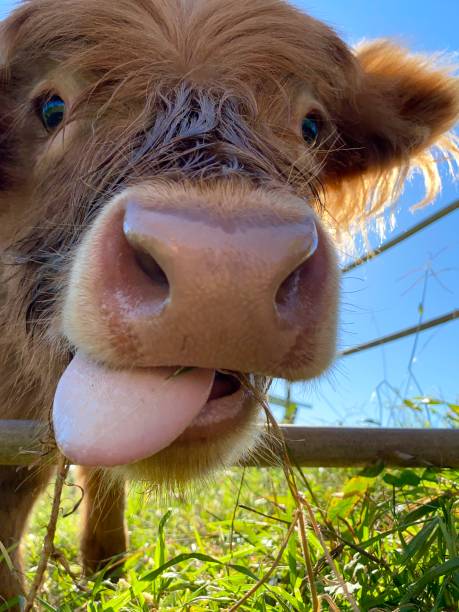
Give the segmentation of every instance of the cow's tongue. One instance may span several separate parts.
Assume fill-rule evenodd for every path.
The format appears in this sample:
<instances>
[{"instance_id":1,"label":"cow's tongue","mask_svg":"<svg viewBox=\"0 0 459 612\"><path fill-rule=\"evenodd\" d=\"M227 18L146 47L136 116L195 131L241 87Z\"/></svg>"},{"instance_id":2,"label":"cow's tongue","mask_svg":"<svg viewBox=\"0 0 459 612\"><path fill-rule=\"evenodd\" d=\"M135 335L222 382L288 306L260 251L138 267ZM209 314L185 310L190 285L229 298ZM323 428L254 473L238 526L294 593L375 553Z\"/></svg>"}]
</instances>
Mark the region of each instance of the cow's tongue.
<instances>
[{"instance_id":1,"label":"cow's tongue","mask_svg":"<svg viewBox=\"0 0 459 612\"><path fill-rule=\"evenodd\" d=\"M155 454L169 445L184 431L208 400L215 374L214 370L195 368L177 372L177 368L144 368L117 371L100 366L78 352L60 379L56 392L53 407L53 422L57 445L65 456L76 464L92 466L114 466L135 462Z\"/></svg>"}]
</instances>

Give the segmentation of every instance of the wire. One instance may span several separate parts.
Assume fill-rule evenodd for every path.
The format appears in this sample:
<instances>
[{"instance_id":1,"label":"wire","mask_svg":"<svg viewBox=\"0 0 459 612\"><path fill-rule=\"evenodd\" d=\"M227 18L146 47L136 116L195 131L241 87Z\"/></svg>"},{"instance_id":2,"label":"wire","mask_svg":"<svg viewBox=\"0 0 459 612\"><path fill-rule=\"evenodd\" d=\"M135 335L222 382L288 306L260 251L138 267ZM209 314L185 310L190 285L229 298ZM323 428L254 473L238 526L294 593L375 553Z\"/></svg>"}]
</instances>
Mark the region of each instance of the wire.
<instances>
[{"instance_id":1,"label":"wire","mask_svg":"<svg viewBox=\"0 0 459 612\"><path fill-rule=\"evenodd\" d=\"M346 273L375 258L381 254L422 230L440 219L453 212L459 208L459 199L446 206L409 229L383 244L379 247L367 253L346 266L342 267L342 274Z\"/></svg>"},{"instance_id":2,"label":"wire","mask_svg":"<svg viewBox=\"0 0 459 612\"><path fill-rule=\"evenodd\" d=\"M372 341L358 345L354 347L341 351L338 356L342 357L350 355L394 341L434 327L459 318L459 310L455 309L449 313L416 325L386 336L381 337Z\"/></svg>"}]
</instances>

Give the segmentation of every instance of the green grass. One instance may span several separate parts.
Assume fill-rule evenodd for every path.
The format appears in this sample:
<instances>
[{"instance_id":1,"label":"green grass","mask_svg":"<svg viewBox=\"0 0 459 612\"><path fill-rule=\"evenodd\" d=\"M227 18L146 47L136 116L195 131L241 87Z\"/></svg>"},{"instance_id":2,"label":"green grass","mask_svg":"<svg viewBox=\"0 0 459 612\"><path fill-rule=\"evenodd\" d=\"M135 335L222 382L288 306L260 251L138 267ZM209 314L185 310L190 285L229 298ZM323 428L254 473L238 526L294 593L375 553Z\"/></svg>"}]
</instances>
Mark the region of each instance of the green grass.
<instances>
[{"instance_id":1,"label":"green grass","mask_svg":"<svg viewBox=\"0 0 459 612\"><path fill-rule=\"evenodd\" d=\"M216 483L199 487L188 500L176 499L166 505L133 490L129 497L128 521L131 553L126 563L124 576L115 584L101 575L89 581L82 580L78 557L78 522L76 513L59 520L56 547L68 561L67 568L56 559L51 561L40 602L43 610L75 611L162 610L228 610L270 569L283 542L296 508L281 469L261 470L253 469L235 469L219 474ZM385 470L378 466L361 472L353 470L311 469L297 475L300 491L310 502L336 567L360 610L456 611L459 598L459 546L457 530L458 472L433 470ZM298 533L294 531L273 574L240 609L262 611L313 610ZM308 540L317 590L323 609L352 610L324 555L324 551L312 529L308 528ZM44 529L48 519L52 489L36 509L26 540L28 578L32 579L40 553ZM79 495L77 487L65 487L62 503L64 512L72 508Z\"/></svg>"}]
</instances>

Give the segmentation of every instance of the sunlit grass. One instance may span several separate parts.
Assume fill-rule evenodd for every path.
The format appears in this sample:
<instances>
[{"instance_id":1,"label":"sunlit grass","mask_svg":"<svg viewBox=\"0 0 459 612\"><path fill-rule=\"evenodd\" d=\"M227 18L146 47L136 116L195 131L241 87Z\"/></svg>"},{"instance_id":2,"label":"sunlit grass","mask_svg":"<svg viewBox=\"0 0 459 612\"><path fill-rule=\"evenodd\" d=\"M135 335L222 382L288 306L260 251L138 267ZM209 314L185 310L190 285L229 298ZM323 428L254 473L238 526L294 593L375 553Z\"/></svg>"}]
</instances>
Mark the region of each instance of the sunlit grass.
<instances>
[{"instance_id":1,"label":"sunlit grass","mask_svg":"<svg viewBox=\"0 0 459 612\"><path fill-rule=\"evenodd\" d=\"M188 499L171 499L167 505L146 497L135 488L130 492L127 516L130 534L130 552L123 577L116 583L100 575L88 581L82 580L78 557L78 523L76 513L59 521L56 547L69 563L63 565L57 556L51 561L40 604L45 610L106 610L229 610L271 568L296 509L281 469L246 469L233 469L220 474L212 486L198 487ZM459 598L458 513L458 472L433 470L385 470L378 466L366 471L310 469L297 479L301 492L311 503L329 550L360 610L456 611ZM298 533L294 530L279 563L270 577L240 610L295 610L307 612L312 609ZM309 529L308 538L317 589L323 609L351 609L324 556L322 547L313 532ZM31 580L41 551L43 532L48 520L51 494L50 488L38 507L25 539L28 563L28 576ZM76 487L66 487L62 503L64 510L70 510L81 494Z\"/></svg>"}]
</instances>

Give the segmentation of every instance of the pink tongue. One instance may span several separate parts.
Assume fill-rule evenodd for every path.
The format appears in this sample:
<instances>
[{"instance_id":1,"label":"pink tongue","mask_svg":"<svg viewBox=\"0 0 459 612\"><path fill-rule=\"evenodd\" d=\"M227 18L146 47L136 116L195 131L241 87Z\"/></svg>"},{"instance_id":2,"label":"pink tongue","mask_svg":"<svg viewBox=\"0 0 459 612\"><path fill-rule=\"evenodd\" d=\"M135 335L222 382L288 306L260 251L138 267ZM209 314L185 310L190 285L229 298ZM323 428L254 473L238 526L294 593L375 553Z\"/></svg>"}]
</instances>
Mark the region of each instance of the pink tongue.
<instances>
[{"instance_id":1,"label":"pink tongue","mask_svg":"<svg viewBox=\"0 0 459 612\"><path fill-rule=\"evenodd\" d=\"M57 444L63 454L75 464L94 466L110 466L121 465L141 460L158 452L169 445L184 431L208 400L215 374L214 370L195 368L177 373L177 368L153 368L116 371L108 369L93 362L79 352L67 368L59 382L54 399L53 422Z\"/></svg>"}]
</instances>

